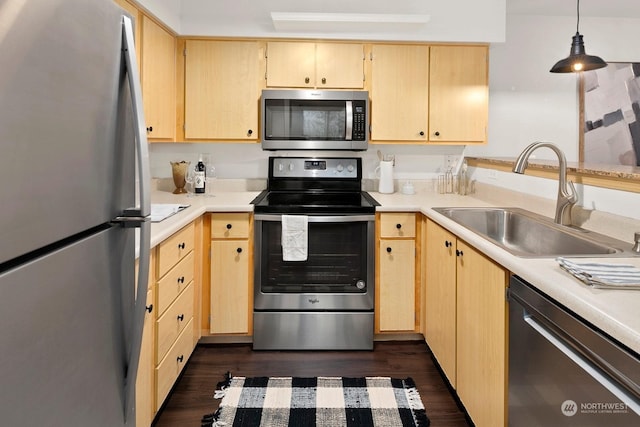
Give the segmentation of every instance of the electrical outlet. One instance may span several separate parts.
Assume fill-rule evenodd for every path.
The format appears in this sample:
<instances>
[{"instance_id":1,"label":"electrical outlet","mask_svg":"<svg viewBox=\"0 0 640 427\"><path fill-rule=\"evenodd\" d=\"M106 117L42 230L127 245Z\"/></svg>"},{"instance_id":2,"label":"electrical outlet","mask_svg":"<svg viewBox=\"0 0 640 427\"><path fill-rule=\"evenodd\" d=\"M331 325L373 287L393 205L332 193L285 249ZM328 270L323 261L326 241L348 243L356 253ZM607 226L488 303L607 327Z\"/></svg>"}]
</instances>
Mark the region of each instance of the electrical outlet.
<instances>
[{"instance_id":1,"label":"electrical outlet","mask_svg":"<svg viewBox=\"0 0 640 427\"><path fill-rule=\"evenodd\" d=\"M487 175L487 179L492 180L497 180L497 171L493 169L489 169Z\"/></svg>"}]
</instances>

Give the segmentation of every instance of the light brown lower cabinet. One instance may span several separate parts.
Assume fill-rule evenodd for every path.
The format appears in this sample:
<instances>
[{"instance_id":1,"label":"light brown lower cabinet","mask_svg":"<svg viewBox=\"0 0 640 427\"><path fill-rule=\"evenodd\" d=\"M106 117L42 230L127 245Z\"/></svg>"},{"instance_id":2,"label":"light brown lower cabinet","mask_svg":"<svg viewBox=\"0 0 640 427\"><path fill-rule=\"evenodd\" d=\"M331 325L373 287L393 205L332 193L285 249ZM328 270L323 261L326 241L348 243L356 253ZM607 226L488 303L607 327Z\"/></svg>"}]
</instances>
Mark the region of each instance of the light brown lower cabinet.
<instances>
[{"instance_id":1,"label":"light brown lower cabinet","mask_svg":"<svg viewBox=\"0 0 640 427\"><path fill-rule=\"evenodd\" d=\"M210 334L252 334L252 278L250 274L252 255L250 240L252 235L251 218L250 213L213 213L211 217L211 264L210 329Z\"/></svg>"},{"instance_id":2,"label":"light brown lower cabinet","mask_svg":"<svg viewBox=\"0 0 640 427\"><path fill-rule=\"evenodd\" d=\"M198 294L199 290L196 266L196 261L201 254L198 237L201 232L201 220L196 220L175 233L159 244L155 251L157 259L153 317L154 326L153 331L154 401L152 418L162 405L172 387L195 347L196 338L194 314L199 303ZM146 423L138 425L149 425Z\"/></svg>"},{"instance_id":3,"label":"light brown lower cabinet","mask_svg":"<svg viewBox=\"0 0 640 427\"><path fill-rule=\"evenodd\" d=\"M508 271L429 219L427 225L427 251L425 295L426 318L425 333L426 340L476 426L481 427L498 427L507 425L507 305L505 293L508 283Z\"/></svg>"},{"instance_id":4,"label":"light brown lower cabinet","mask_svg":"<svg viewBox=\"0 0 640 427\"><path fill-rule=\"evenodd\" d=\"M376 304L375 310L376 322L376 332L415 332L418 322L416 312L416 264L417 255L416 244L416 214L412 212L387 212L378 214L378 242L376 267L377 271Z\"/></svg>"},{"instance_id":5,"label":"light brown lower cabinet","mask_svg":"<svg viewBox=\"0 0 640 427\"><path fill-rule=\"evenodd\" d=\"M150 426L153 420L155 413L155 404L154 347L155 313L154 300L155 270L156 272L155 250L152 250L150 256L148 289L146 295L146 310L145 314L138 370L138 374L136 380L136 426Z\"/></svg>"},{"instance_id":6,"label":"light brown lower cabinet","mask_svg":"<svg viewBox=\"0 0 640 427\"><path fill-rule=\"evenodd\" d=\"M456 388L456 296L457 292L456 279L456 237L452 234L432 221L427 220L426 233L425 304L425 337L430 348L453 387Z\"/></svg>"}]
</instances>

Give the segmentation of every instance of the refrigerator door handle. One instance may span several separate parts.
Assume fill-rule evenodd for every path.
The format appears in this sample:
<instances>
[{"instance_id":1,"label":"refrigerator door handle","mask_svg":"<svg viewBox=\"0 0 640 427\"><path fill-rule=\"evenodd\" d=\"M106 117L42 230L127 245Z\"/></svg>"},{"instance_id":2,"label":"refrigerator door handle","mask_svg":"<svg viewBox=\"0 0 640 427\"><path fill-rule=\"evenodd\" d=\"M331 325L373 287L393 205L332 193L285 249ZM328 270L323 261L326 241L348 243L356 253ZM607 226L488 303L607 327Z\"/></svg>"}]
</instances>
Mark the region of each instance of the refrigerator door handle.
<instances>
[{"instance_id":1,"label":"refrigerator door handle","mask_svg":"<svg viewBox=\"0 0 640 427\"><path fill-rule=\"evenodd\" d=\"M125 420L128 413L135 413L135 386L141 348L144 320L146 309L146 298L149 273L150 243L150 223L148 219L150 212L150 178L148 144L146 133L139 74L134 41L133 24L129 17L123 15L122 26L123 47L132 102L136 144L136 151L138 163L140 207L128 209L115 221L140 227L138 275L138 282L136 286L136 297L130 334L124 334L129 336L131 341L126 347L128 353L127 358L126 376L124 380L124 412Z\"/></svg>"}]
</instances>

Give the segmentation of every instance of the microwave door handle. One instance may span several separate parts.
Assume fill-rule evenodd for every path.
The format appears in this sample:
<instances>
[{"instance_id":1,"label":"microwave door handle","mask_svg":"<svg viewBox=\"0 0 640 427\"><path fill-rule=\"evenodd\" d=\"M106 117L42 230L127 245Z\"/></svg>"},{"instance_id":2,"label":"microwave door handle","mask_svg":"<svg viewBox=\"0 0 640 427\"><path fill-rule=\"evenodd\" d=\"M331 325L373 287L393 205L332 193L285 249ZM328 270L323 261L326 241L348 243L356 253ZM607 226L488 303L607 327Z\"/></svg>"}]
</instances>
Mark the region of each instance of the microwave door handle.
<instances>
[{"instance_id":1,"label":"microwave door handle","mask_svg":"<svg viewBox=\"0 0 640 427\"><path fill-rule=\"evenodd\" d=\"M352 101L346 101L346 106L345 110L346 116L345 140L349 141L352 140L353 130L353 105Z\"/></svg>"}]
</instances>

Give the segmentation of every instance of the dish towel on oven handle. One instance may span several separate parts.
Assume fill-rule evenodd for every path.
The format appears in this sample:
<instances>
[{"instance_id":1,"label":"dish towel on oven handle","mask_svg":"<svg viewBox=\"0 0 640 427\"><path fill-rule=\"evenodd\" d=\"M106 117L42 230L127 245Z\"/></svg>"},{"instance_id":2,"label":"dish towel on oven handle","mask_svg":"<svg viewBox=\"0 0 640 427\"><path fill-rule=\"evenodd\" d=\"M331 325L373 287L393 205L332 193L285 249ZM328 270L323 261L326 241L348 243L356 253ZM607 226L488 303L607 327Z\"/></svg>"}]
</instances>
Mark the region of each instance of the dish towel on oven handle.
<instances>
[{"instance_id":1,"label":"dish towel on oven handle","mask_svg":"<svg viewBox=\"0 0 640 427\"><path fill-rule=\"evenodd\" d=\"M282 225L282 234L281 241L282 247L283 261L306 261L308 257L308 217L303 215L282 215L281 219Z\"/></svg>"},{"instance_id":2,"label":"dish towel on oven handle","mask_svg":"<svg viewBox=\"0 0 640 427\"><path fill-rule=\"evenodd\" d=\"M579 263L559 256L556 260L562 268L584 283L595 288L610 289L640 290L640 269L630 264L601 263L591 262L583 262Z\"/></svg>"}]
</instances>

